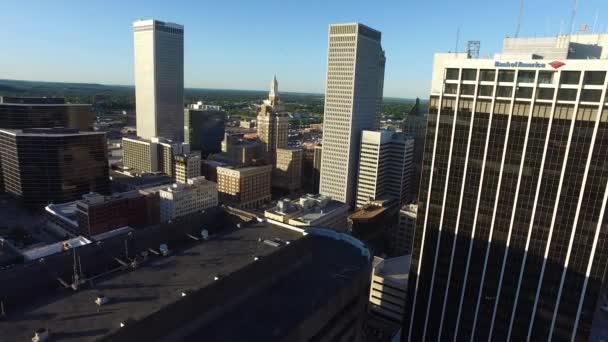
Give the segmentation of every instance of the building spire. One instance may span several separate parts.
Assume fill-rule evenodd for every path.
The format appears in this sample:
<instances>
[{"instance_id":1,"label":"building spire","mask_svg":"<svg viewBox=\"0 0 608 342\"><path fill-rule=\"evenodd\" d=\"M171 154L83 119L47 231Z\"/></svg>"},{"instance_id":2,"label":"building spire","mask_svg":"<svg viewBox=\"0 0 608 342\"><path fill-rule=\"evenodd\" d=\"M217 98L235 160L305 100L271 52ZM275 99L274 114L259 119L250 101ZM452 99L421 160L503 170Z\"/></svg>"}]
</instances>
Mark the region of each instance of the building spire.
<instances>
[{"instance_id":1,"label":"building spire","mask_svg":"<svg viewBox=\"0 0 608 342\"><path fill-rule=\"evenodd\" d=\"M270 85L269 100L272 107L275 107L279 102L278 82L276 76L275 74L272 81Z\"/></svg>"}]
</instances>

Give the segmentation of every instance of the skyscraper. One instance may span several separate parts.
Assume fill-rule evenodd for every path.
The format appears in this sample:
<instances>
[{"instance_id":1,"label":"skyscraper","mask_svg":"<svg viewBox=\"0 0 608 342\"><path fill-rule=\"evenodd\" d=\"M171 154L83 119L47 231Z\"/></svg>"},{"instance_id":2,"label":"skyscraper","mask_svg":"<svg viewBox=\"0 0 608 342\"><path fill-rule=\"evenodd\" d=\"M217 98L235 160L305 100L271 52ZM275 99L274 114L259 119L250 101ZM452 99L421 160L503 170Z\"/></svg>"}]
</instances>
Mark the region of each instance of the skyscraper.
<instances>
[{"instance_id":1,"label":"skyscraper","mask_svg":"<svg viewBox=\"0 0 608 342\"><path fill-rule=\"evenodd\" d=\"M417 98L414 106L408 113L402 124L402 130L405 134L414 138L414 143L413 164L412 173L410 181L410 189L407 195L409 199L413 201L417 199L421 174L425 140L427 119L426 108L423 109L419 99Z\"/></svg>"},{"instance_id":2,"label":"skyscraper","mask_svg":"<svg viewBox=\"0 0 608 342\"><path fill-rule=\"evenodd\" d=\"M289 123L289 117L278 115L278 112L282 110L278 90L278 82L275 75L271 84L268 99L264 100L257 118L257 125L258 137L261 143L263 157L272 164L276 161L276 152L278 148L283 148L287 146Z\"/></svg>"},{"instance_id":3,"label":"skyscraper","mask_svg":"<svg viewBox=\"0 0 608 342\"><path fill-rule=\"evenodd\" d=\"M184 30L182 25L154 20L142 20L133 23L134 37L134 59L136 102L136 125L138 136L147 139L154 137L161 137L177 141L183 141L184 123L183 93L184 85Z\"/></svg>"},{"instance_id":4,"label":"skyscraper","mask_svg":"<svg viewBox=\"0 0 608 342\"><path fill-rule=\"evenodd\" d=\"M381 44L381 33L364 25L357 23L349 24L332 24L329 28L328 56L323 131L323 149L320 182L320 193L331 197L336 200L349 205L354 205L356 176L361 134L362 130L375 130L378 124L383 90L385 59Z\"/></svg>"},{"instance_id":5,"label":"skyscraper","mask_svg":"<svg viewBox=\"0 0 608 342\"><path fill-rule=\"evenodd\" d=\"M597 319L606 313L599 309L608 258L605 208L608 196L608 107L606 103L608 59L590 55L602 50L594 42L585 42L586 36L535 39L506 39L504 52L494 58L471 59L465 54L436 54L434 66L417 222L414 243L408 302L410 306L404 321L404 339L410 341L508 341L587 340Z\"/></svg>"},{"instance_id":6,"label":"skyscraper","mask_svg":"<svg viewBox=\"0 0 608 342\"><path fill-rule=\"evenodd\" d=\"M361 207L373 200L392 198L403 204L410 189L410 181L412 169L412 163L414 140L400 133L388 130L372 131L366 130L362 132L358 174L356 206Z\"/></svg>"}]
</instances>

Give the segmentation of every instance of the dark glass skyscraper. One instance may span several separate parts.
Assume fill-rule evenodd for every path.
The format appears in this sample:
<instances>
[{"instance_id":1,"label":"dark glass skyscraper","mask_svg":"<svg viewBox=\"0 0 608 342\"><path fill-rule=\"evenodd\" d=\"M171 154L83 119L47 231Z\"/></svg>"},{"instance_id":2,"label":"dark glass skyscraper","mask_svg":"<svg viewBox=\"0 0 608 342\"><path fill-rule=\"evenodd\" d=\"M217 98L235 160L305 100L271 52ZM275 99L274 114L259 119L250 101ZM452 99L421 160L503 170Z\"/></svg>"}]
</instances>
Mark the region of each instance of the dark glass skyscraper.
<instances>
[{"instance_id":1,"label":"dark glass skyscraper","mask_svg":"<svg viewBox=\"0 0 608 342\"><path fill-rule=\"evenodd\" d=\"M226 118L226 113L218 106L210 106L197 103L184 110L185 136L185 142L190 144L191 150L198 151L205 157L209 154L214 153L219 153L221 150L221 143L224 137Z\"/></svg>"},{"instance_id":2,"label":"dark glass skyscraper","mask_svg":"<svg viewBox=\"0 0 608 342\"><path fill-rule=\"evenodd\" d=\"M5 191L16 196L25 204L31 206L41 206L52 202L61 203L79 199L82 195L90 192L109 193L110 187L105 133L95 132L80 132L74 129L54 128L34 128L21 130L8 130L0 129L0 155Z\"/></svg>"},{"instance_id":3,"label":"dark glass skyscraper","mask_svg":"<svg viewBox=\"0 0 608 342\"><path fill-rule=\"evenodd\" d=\"M0 98L0 128L11 129L37 128L50 127L64 127L75 128L83 131L87 131L92 129L94 117L90 104L66 104L63 98L53 98L29 97L25 98L19 97L9 97L5 96Z\"/></svg>"},{"instance_id":4,"label":"dark glass skyscraper","mask_svg":"<svg viewBox=\"0 0 608 342\"><path fill-rule=\"evenodd\" d=\"M588 340L593 325L600 324L602 293L608 258L608 230L605 212L608 193L608 106L606 102L608 59L576 59L568 44L551 49L534 49L525 39L505 41L505 47L522 44L517 54L500 56L495 59L470 59L464 54L436 54L424 153L420 198L409 282L408 305L402 335L404 341L507 341Z\"/></svg>"}]
</instances>

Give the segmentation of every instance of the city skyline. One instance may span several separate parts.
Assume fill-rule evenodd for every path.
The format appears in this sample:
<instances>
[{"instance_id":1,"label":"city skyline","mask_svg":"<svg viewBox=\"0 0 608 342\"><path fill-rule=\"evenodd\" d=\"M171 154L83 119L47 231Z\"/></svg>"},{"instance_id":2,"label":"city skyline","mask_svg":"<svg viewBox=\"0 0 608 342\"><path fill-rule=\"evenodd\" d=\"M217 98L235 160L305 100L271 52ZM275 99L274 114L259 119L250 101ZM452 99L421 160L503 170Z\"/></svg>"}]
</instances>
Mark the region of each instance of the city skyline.
<instances>
[{"instance_id":1,"label":"city skyline","mask_svg":"<svg viewBox=\"0 0 608 342\"><path fill-rule=\"evenodd\" d=\"M493 11L478 12L488 4L480 0L463 4L454 4L445 0L440 5L420 3L413 12L405 2L388 1L380 6L374 3L352 2L323 3L319 1L308 2L306 7L269 1L257 4L241 3L237 6L221 3L206 4L204 8L185 0L181 6L162 4L120 3L116 2L92 3L65 2L65 6L52 6L43 2L35 3L39 10L24 14L20 10L20 2L5 2L0 18L11 29L0 33L7 55L0 63L1 78L25 80L133 85L132 42L130 38L131 23L139 18L151 18L183 24L185 28L185 87L190 88L264 90L269 74L276 74L282 81L284 92L324 93L325 57L327 46L323 41L330 23L360 22L382 31L388 60L385 96L402 98L427 97L429 87L433 53L453 51L456 45L456 32L459 28L459 50L465 50L467 40L481 40L481 55L500 52L502 38L513 35L516 29L520 2L493 4ZM564 0L557 2L544 0L526 4L520 35L529 37L555 35L559 32L567 33L572 9L572 1ZM588 30L606 31L605 17L608 10L608 3L599 0L581 2L574 23L575 31L583 24L588 24ZM99 13L118 5L122 9L116 12L110 25ZM265 16L273 19L260 24L257 18ZM443 25L435 26L429 23L438 19ZM267 47L279 46L276 53ZM456 11L462 14L457 17L450 15Z\"/></svg>"}]
</instances>

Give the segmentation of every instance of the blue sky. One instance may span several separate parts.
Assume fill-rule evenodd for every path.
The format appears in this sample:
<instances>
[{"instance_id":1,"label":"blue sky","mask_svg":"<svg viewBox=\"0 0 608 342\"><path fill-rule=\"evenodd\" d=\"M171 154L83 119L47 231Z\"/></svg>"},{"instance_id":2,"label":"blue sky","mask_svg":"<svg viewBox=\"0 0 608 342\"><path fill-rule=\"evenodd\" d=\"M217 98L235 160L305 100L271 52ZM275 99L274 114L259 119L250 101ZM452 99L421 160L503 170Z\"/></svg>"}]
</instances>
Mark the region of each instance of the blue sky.
<instances>
[{"instance_id":1,"label":"blue sky","mask_svg":"<svg viewBox=\"0 0 608 342\"><path fill-rule=\"evenodd\" d=\"M324 89L327 40L327 28L330 23L359 21L383 32L383 44L387 57L385 81L385 96L400 97L427 97L430 84L433 53L451 51L456 48L456 30L460 27L460 50L464 49L467 40L481 40L481 55L499 52L503 38L515 33L520 0L302 0L264 1L246 0L198 1L72 0L2 0L0 15L0 78L114 84L133 84L132 22L139 18L153 18L180 23L185 26L185 82L187 87L235 89L265 89L276 72L281 90L323 93ZM555 35L569 23L574 0L527 0L520 36L538 36ZM608 31L608 0L581 0L575 22L576 27L586 23L591 29L598 14L596 31Z\"/></svg>"}]
</instances>

